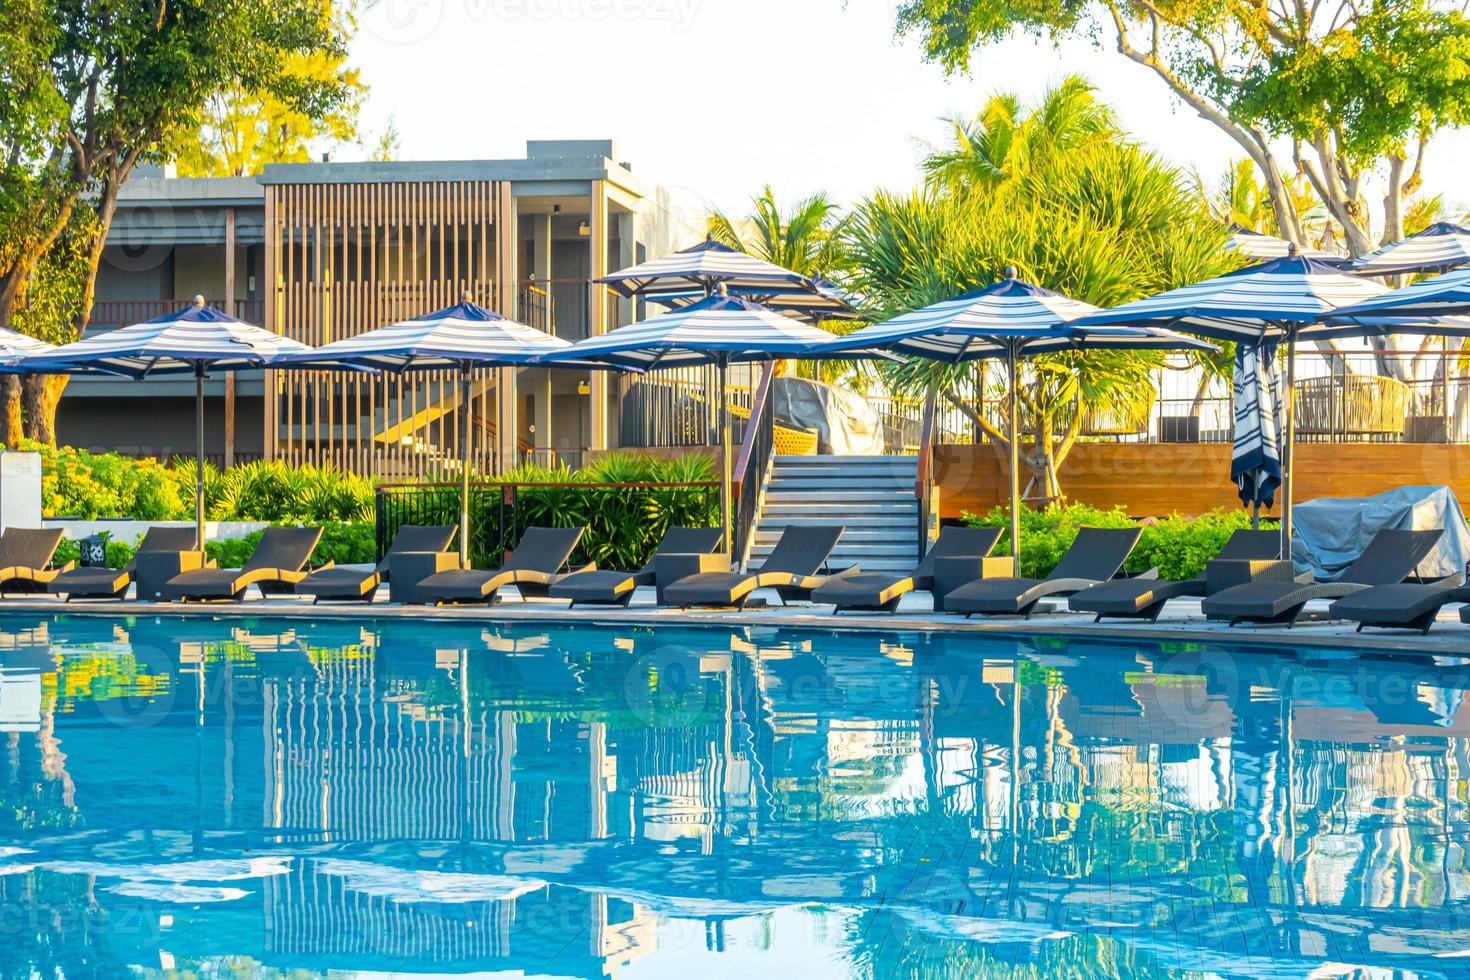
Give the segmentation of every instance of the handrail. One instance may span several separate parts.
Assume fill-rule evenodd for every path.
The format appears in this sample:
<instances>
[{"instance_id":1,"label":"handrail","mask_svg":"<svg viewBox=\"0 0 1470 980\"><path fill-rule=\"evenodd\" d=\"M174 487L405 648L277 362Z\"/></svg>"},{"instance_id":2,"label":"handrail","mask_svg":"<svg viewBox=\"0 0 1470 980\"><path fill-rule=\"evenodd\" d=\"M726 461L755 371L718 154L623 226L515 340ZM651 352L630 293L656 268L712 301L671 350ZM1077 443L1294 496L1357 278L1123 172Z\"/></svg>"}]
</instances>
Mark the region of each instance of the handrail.
<instances>
[{"instance_id":1,"label":"handrail","mask_svg":"<svg viewBox=\"0 0 1470 980\"><path fill-rule=\"evenodd\" d=\"M914 491L918 503L917 554L921 561L927 551L928 531L932 516L932 462L933 448L937 427L937 387L931 387L924 401Z\"/></svg>"},{"instance_id":2,"label":"handrail","mask_svg":"<svg viewBox=\"0 0 1470 980\"><path fill-rule=\"evenodd\" d=\"M601 490L622 489L706 488L718 486L718 481L692 481L671 483L653 482L614 483L592 482L516 482L478 481L470 483L471 489L498 488L597 489ZM393 490L452 489L457 491L462 488L459 482L442 482L428 483L407 483L379 484L374 488L377 493Z\"/></svg>"},{"instance_id":3,"label":"handrail","mask_svg":"<svg viewBox=\"0 0 1470 980\"><path fill-rule=\"evenodd\" d=\"M760 496L774 456L774 407L770 404L775 370L774 363L765 366L752 401L736 464L733 470L731 497L735 508L731 556L732 562L743 559L751 544Z\"/></svg>"}]
</instances>

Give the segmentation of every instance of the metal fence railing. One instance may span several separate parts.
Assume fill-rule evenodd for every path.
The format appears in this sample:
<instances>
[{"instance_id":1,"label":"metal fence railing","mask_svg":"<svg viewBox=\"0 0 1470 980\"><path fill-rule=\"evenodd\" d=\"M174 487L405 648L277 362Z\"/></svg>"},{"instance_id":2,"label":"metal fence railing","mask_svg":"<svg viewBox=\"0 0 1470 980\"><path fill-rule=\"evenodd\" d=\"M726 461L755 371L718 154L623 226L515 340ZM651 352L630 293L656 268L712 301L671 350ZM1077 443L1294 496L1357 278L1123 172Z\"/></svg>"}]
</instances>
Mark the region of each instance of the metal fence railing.
<instances>
[{"instance_id":1,"label":"metal fence railing","mask_svg":"<svg viewBox=\"0 0 1470 980\"><path fill-rule=\"evenodd\" d=\"M596 562L603 567L633 569L644 564L669 526L713 527L718 519L719 494L717 482L604 484L574 483L473 483L470 487L470 561L475 568L496 568L530 526L586 527L587 531L573 556L573 563ZM378 487L375 499L376 545L380 560L401 526L408 525L455 525L459 522L461 489L457 483L383 485Z\"/></svg>"}]
</instances>

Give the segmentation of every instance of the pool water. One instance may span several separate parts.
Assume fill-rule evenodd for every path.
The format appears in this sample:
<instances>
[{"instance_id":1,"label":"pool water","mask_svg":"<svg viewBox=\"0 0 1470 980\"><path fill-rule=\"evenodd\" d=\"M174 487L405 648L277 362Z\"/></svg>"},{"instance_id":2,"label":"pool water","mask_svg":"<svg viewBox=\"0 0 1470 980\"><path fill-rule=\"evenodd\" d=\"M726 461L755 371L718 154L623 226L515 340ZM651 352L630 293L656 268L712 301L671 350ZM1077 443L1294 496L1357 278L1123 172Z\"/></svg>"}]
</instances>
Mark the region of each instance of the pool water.
<instances>
[{"instance_id":1,"label":"pool water","mask_svg":"<svg viewBox=\"0 0 1470 980\"><path fill-rule=\"evenodd\" d=\"M464 622L62 617L0 618L0 976L469 974L613 977L1426 977L1470 974L1466 819L1470 790L1470 672L1456 665L1361 654L947 634L475 624Z\"/></svg>"}]
</instances>

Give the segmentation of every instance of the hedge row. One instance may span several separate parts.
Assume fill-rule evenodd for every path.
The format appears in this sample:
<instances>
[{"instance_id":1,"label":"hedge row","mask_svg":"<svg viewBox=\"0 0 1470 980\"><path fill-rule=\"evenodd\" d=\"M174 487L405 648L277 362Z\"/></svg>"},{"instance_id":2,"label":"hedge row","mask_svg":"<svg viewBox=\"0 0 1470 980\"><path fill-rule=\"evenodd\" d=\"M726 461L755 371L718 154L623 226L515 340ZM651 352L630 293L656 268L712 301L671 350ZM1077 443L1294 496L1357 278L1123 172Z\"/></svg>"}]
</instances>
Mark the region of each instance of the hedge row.
<instances>
[{"instance_id":1,"label":"hedge row","mask_svg":"<svg viewBox=\"0 0 1470 980\"><path fill-rule=\"evenodd\" d=\"M1251 527L1248 512L1219 510L1196 517L1173 516L1144 523L1141 538L1124 567L1132 573L1158 567L1161 578L1173 580L1198 576L1235 530ZM1022 545L1019 563L1021 576L1042 578L1054 568L1082 527L1133 527L1139 525L1121 509L1103 510L1083 505L1067 505L1038 510L1026 508L1021 513ZM997 508L983 515L963 514L961 519L970 526L1009 527L1009 508ZM995 553L1009 554L1009 540L1004 536ZM1263 523L1263 527L1276 527L1270 523Z\"/></svg>"}]
</instances>

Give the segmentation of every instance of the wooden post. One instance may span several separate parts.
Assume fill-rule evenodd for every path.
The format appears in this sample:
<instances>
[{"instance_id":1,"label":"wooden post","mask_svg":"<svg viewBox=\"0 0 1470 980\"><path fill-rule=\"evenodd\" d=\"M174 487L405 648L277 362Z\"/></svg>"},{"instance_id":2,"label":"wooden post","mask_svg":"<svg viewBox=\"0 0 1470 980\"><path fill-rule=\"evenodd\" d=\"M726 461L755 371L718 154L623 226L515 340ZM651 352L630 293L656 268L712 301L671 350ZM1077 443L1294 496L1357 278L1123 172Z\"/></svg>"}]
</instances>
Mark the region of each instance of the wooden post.
<instances>
[{"instance_id":1,"label":"wooden post","mask_svg":"<svg viewBox=\"0 0 1470 980\"><path fill-rule=\"evenodd\" d=\"M593 280L608 274L607 261L607 189L605 180L594 180L590 194L588 312L589 336L600 336L608 330L606 286ZM607 371L592 371L590 379L590 402L588 447L595 450L608 449L607 412Z\"/></svg>"}]
</instances>

